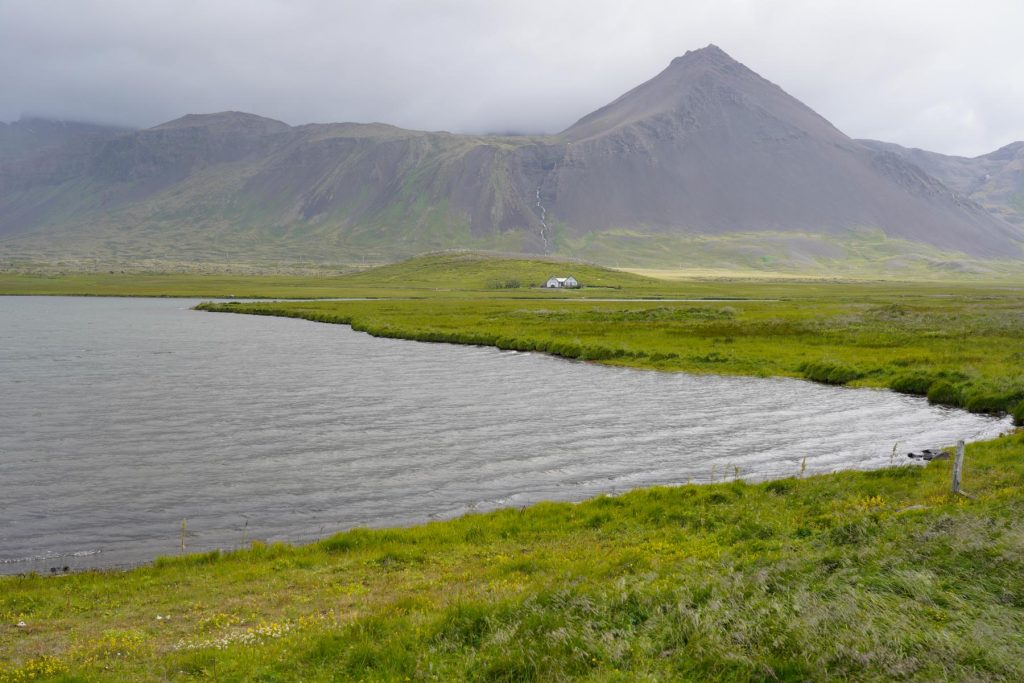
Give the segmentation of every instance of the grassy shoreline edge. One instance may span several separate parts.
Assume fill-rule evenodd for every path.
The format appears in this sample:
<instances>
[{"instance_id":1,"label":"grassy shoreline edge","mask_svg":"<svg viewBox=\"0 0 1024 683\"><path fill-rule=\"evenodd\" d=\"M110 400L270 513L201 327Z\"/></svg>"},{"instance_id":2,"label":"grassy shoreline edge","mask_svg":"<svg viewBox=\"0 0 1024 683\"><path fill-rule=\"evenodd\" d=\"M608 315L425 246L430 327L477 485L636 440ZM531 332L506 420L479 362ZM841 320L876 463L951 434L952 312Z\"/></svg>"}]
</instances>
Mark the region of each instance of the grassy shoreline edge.
<instances>
[{"instance_id":1,"label":"grassy shoreline edge","mask_svg":"<svg viewBox=\"0 0 1024 683\"><path fill-rule=\"evenodd\" d=\"M577 503L544 503L398 529L356 529L304 546L254 544L253 549L170 557L128 572L87 572L55 578L29 577L0 579L0 681L217 679L222 680L637 680L933 680L937 678L1014 681L1024 673L1024 584L1024 433L969 445L966 483L972 499L949 495L949 462L752 483L739 481L649 488Z\"/></svg>"},{"instance_id":2,"label":"grassy shoreline edge","mask_svg":"<svg viewBox=\"0 0 1024 683\"><path fill-rule=\"evenodd\" d=\"M968 376L956 368L914 368L879 381L871 381L870 374L844 362L818 359L804 361L788 368L778 367L765 374L763 364L750 362L742 365L722 365L716 350L696 358L709 362L700 365L688 364L678 352L582 343L578 341L554 339L551 334L535 336L515 330L512 320L500 320L486 331L461 328L458 317L453 317L455 324L447 329L425 326L417 327L402 318L374 320L369 316L360 317L359 312L339 310L344 304L304 306L268 303L222 303L202 302L194 310L294 318L329 324L340 324L375 337L425 342L483 346L523 352L537 352L563 358L647 369L755 376L795 377L823 384L844 385L869 377L863 385L889 389L898 393L925 397L933 404L962 409L979 414L1012 415L1016 425L1024 425L1024 374L1014 384L998 386L992 377L983 377L970 383L964 381ZM677 306L675 310L713 319L722 309ZM430 306L428 299L418 301L417 306ZM741 305L744 300L722 300ZM659 304L658 299L643 303Z\"/></svg>"}]
</instances>

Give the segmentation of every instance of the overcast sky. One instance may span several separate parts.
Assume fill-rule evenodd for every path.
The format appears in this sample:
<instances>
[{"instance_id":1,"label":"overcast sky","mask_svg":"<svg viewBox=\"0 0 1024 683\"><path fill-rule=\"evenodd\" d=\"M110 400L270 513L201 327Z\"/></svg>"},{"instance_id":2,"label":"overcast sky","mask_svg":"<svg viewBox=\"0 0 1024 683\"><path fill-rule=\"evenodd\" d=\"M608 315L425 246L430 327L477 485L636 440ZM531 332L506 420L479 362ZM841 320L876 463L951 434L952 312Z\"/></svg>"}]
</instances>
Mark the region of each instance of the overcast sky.
<instances>
[{"instance_id":1,"label":"overcast sky","mask_svg":"<svg viewBox=\"0 0 1024 683\"><path fill-rule=\"evenodd\" d=\"M241 109L293 123L377 120L411 128L463 132L556 132L663 69L674 56L713 43L812 107L850 136L875 138L952 154L978 155L1024 137L1024 0L505 0L0 0L0 121L12 121L25 114L147 127L185 114Z\"/></svg>"}]
</instances>

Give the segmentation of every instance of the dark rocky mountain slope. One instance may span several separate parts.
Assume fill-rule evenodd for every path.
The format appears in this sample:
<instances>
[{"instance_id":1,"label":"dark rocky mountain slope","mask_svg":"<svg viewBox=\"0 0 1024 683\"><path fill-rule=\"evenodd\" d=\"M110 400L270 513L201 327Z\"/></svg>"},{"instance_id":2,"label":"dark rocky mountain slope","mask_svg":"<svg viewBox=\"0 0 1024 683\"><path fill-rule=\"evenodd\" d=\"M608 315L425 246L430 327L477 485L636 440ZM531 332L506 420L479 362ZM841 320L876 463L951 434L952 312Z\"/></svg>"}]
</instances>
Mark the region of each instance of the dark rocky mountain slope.
<instances>
[{"instance_id":1,"label":"dark rocky mountain slope","mask_svg":"<svg viewBox=\"0 0 1024 683\"><path fill-rule=\"evenodd\" d=\"M953 253L978 258L1021 259L1024 230L983 209L962 184L901 151L852 140L806 106L713 46L676 58L663 72L555 136L493 137L410 131L382 124L316 124L297 126L238 112L187 116L149 129L128 131L88 128L14 143L10 125L0 131L0 251L39 258L239 260L308 259L331 261L396 258L431 249L465 247L591 256L604 260L676 263L693 244L725 239L749 257L773 239L785 250L838 258L843 252L830 243L867 232L935 254ZM760 234L767 239L735 237Z\"/></svg>"},{"instance_id":2,"label":"dark rocky mountain slope","mask_svg":"<svg viewBox=\"0 0 1024 683\"><path fill-rule=\"evenodd\" d=\"M910 149L895 144L861 139L862 144L871 148L891 152L918 166L950 188L972 199L996 215L1019 226L1024 226L1024 142L1014 142L990 153L972 158L945 155L914 148Z\"/></svg>"}]
</instances>

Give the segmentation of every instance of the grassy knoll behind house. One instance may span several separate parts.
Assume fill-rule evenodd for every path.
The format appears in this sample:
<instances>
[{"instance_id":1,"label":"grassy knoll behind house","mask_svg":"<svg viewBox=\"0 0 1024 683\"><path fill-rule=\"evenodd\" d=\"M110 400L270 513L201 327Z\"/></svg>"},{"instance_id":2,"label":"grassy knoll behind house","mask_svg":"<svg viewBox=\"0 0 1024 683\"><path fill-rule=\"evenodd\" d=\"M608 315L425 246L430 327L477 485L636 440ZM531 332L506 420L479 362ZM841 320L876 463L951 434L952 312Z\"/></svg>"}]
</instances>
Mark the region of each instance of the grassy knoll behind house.
<instances>
[{"instance_id":1,"label":"grassy knoll behind house","mask_svg":"<svg viewBox=\"0 0 1024 683\"><path fill-rule=\"evenodd\" d=\"M60 680L413 680L544 681L951 680L1012 681L1024 676L1024 433L968 447L965 483L973 498L953 498L948 492L950 462L750 484L737 482L648 489L578 504L541 504L396 530L354 530L305 547L273 546L169 559L133 571L0 579L0 681Z\"/></svg>"},{"instance_id":2,"label":"grassy knoll behind house","mask_svg":"<svg viewBox=\"0 0 1024 683\"><path fill-rule=\"evenodd\" d=\"M582 262L535 258L506 258L471 252L441 252L427 255L345 276L344 284L348 286L406 288L434 290L445 289L465 291L494 290L527 290L540 286L552 276L574 275L588 289L672 291L670 283L631 273Z\"/></svg>"},{"instance_id":3,"label":"grassy knoll behind house","mask_svg":"<svg viewBox=\"0 0 1024 683\"><path fill-rule=\"evenodd\" d=\"M1024 402L1024 290L1010 287L921 283L738 282L677 283L676 295L697 298L711 296L736 299L728 301L585 301L557 299L441 298L413 301L375 301L303 302L203 305L205 310L287 316L347 324L373 335L429 341L488 345L524 351L541 351L570 358L651 369L740 375L801 377L825 383L891 388L900 392L928 396L932 402L984 413L1005 413ZM759 294L772 300L743 300Z\"/></svg>"}]
</instances>

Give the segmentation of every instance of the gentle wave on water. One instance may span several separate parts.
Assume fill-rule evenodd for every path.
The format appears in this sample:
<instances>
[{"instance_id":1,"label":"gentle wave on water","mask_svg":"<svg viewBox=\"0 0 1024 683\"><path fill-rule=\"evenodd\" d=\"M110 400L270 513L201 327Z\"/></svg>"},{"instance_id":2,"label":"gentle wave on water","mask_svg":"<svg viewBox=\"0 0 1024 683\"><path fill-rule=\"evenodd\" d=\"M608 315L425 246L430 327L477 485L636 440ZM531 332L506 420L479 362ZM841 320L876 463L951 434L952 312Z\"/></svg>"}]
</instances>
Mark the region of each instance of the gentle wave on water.
<instances>
[{"instance_id":1,"label":"gentle wave on water","mask_svg":"<svg viewBox=\"0 0 1024 683\"><path fill-rule=\"evenodd\" d=\"M181 300L24 297L0 299L0 572L48 571L51 566L123 566L181 551L181 521L185 519L188 550L237 547L255 540L307 541L353 526L397 525L546 500L573 500L650 485L794 476L805 458L808 473L889 465L895 442L901 455L909 450L993 437L1006 428L1008 422L927 405L922 399L887 392L829 387L793 380L716 377L629 370L485 348L375 339L345 327L298 320L196 312Z\"/></svg>"}]
</instances>

